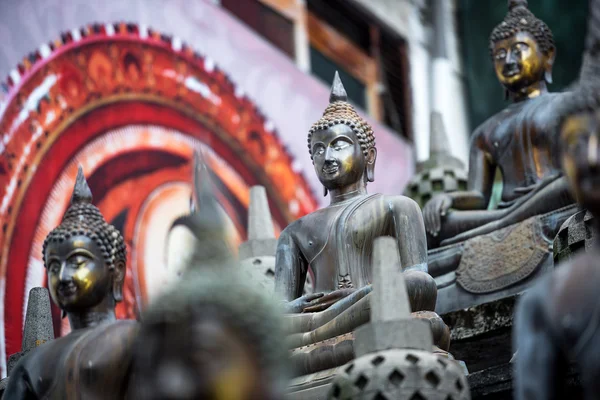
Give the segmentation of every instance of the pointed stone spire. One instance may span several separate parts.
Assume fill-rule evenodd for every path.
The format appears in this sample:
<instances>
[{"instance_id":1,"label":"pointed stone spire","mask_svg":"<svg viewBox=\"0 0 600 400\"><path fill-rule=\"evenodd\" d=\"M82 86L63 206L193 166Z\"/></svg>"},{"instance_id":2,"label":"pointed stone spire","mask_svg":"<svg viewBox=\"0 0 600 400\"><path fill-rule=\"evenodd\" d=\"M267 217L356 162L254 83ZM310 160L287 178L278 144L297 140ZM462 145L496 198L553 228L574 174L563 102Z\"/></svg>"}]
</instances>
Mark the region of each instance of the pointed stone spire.
<instances>
[{"instance_id":1,"label":"pointed stone spire","mask_svg":"<svg viewBox=\"0 0 600 400\"><path fill-rule=\"evenodd\" d=\"M180 250L184 253L181 257L186 259L184 271L178 273L185 273L195 270L229 264L232 259L231 248L229 247L226 223L222 216L222 211L213 193L210 174L201 153L194 152L193 181L193 199L195 207L191 214L177 219L171 227L171 231L180 226L185 226L195 239L188 245L192 247Z\"/></svg>"},{"instance_id":2,"label":"pointed stone spire","mask_svg":"<svg viewBox=\"0 0 600 400\"><path fill-rule=\"evenodd\" d=\"M71 198L71 204L73 204L81 202L90 203L92 202L92 193L89 187L84 175L82 166L79 164L76 180Z\"/></svg>"},{"instance_id":3,"label":"pointed stone spire","mask_svg":"<svg viewBox=\"0 0 600 400\"><path fill-rule=\"evenodd\" d=\"M371 321L355 330L355 355L360 357L369 353L393 349L413 349L431 351L433 344L432 330L429 322L416 318L411 318L410 310L410 304L399 256L398 245L395 239L390 237L379 237L374 240L373 255L373 272L371 300Z\"/></svg>"},{"instance_id":4,"label":"pointed stone spire","mask_svg":"<svg viewBox=\"0 0 600 400\"><path fill-rule=\"evenodd\" d=\"M430 159L441 154L450 154L450 147L445 128L442 115L439 111L432 111L430 119Z\"/></svg>"},{"instance_id":5,"label":"pointed stone spire","mask_svg":"<svg viewBox=\"0 0 600 400\"><path fill-rule=\"evenodd\" d=\"M270 211L266 193L266 189L262 186L253 186L250 190L249 215L248 220L248 240L275 239L275 235L272 218Z\"/></svg>"},{"instance_id":6,"label":"pointed stone spire","mask_svg":"<svg viewBox=\"0 0 600 400\"><path fill-rule=\"evenodd\" d=\"M248 240L240 245L239 252L239 256L240 260L259 257L268 257L275 256L276 246L277 241L275 237L273 222L269 207L265 187L256 185L250 189L250 197L248 223Z\"/></svg>"},{"instance_id":7,"label":"pointed stone spire","mask_svg":"<svg viewBox=\"0 0 600 400\"><path fill-rule=\"evenodd\" d=\"M334 77L331 89L330 95L329 102L332 103L336 101L342 101L347 102L348 98L347 99L347 94L339 75L338 71L336 71Z\"/></svg>"},{"instance_id":8,"label":"pointed stone spire","mask_svg":"<svg viewBox=\"0 0 600 400\"><path fill-rule=\"evenodd\" d=\"M28 300L22 342L22 352L27 352L42 344L54 339L54 333L53 326L49 293L47 288L41 287L35 287L30 290Z\"/></svg>"},{"instance_id":9,"label":"pointed stone spire","mask_svg":"<svg viewBox=\"0 0 600 400\"><path fill-rule=\"evenodd\" d=\"M371 322L380 322L400 320L410 318L411 309L410 304L398 251L398 247L395 239L391 237L382 237L375 239L373 253L373 285L371 317Z\"/></svg>"}]
</instances>

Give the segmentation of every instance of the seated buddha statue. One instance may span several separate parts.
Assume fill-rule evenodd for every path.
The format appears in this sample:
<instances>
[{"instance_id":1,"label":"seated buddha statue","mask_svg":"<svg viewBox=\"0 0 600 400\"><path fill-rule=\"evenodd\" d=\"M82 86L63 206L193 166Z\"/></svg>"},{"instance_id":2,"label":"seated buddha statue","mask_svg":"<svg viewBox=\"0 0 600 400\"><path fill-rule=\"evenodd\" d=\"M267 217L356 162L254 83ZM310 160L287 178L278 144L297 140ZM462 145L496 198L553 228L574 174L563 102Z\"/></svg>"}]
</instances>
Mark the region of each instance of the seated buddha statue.
<instances>
[{"instance_id":1,"label":"seated buddha statue","mask_svg":"<svg viewBox=\"0 0 600 400\"><path fill-rule=\"evenodd\" d=\"M422 209L430 248L461 242L474 237L496 231L534 216L551 212L572 204L573 200L553 152L551 123L554 110L563 100L565 93L548 93L547 84L552 82L552 69L555 58L555 47L552 33L546 24L528 10L526 0L508 0L508 15L491 33L489 49L497 78L504 88L506 98L511 100L512 104L486 121L474 131L470 145L468 180L468 190L435 195ZM488 209L495 176L497 169L502 173L502 189L501 200L496 209ZM430 270L433 276L439 275L436 271Z\"/></svg>"},{"instance_id":2,"label":"seated buddha statue","mask_svg":"<svg viewBox=\"0 0 600 400\"><path fill-rule=\"evenodd\" d=\"M589 248L581 251L557 266L556 270L540 279L522 298L516 311L513 335L514 350L519 350L515 356L514 371L515 399L547 399L570 398L573 392L565 392L566 374L573 363L579 374L583 393L580 398L593 399L600 393L600 327L600 303L597 293L600 282L600 249L597 241ZM600 211L600 76L596 76L593 84L579 88L564 101L564 108L559 109L559 149L566 178L577 201L598 221ZM592 4L595 24L600 23L600 4L595 0ZM597 238L600 233L597 223L592 228Z\"/></svg>"},{"instance_id":3,"label":"seated buddha statue","mask_svg":"<svg viewBox=\"0 0 600 400\"><path fill-rule=\"evenodd\" d=\"M413 311L433 311L436 303L437 288L433 279L427 272L427 251L425 231L420 208L414 201L401 195L393 196L367 193L366 184L373 181L377 154L373 130L348 102L346 92L336 72L328 105L321 119L312 126L308 135L308 145L315 171L324 189L324 194L330 196L330 204L293 222L282 231L277 243L275 269L275 291L286 303L286 332L293 335L288 338L290 347L300 346L349 332L368 320L372 272L371 263L374 239L381 236L392 236L398 243L400 264L404 272L411 305ZM309 265L313 273L314 292L301 297Z\"/></svg>"},{"instance_id":4,"label":"seated buddha statue","mask_svg":"<svg viewBox=\"0 0 600 400\"><path fill-rule=\"evenodd\" d=\"M116 321L115 304L122 299L122 288L126 267L126 248L123 237L114 226L107 224L100 212L92 203L92 195L80 166L71 199L71 203L60 225L50 232L44 241L43 254L51 297L69 319L72 330L68 335L35 348L20 360L11 373L4 397L8 399L68 398L68 393L79 393L77 398L120 398L119 390L126 381L117 365L127 366L131 355L129 350L137 329L136 321ZM71 380L75 374L81 379L75 383Z\"/></svg>"}]
</instances>

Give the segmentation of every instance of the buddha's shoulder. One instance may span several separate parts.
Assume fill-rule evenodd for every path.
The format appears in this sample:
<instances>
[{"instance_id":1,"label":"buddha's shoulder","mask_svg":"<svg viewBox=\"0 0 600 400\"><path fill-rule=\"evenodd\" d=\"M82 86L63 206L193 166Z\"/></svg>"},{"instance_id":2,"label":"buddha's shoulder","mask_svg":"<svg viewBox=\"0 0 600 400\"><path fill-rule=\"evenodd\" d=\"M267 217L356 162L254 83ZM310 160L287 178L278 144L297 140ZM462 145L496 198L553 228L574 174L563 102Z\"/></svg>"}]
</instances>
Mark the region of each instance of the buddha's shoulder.
<instances>
[{"instance_id":1,"label":"buddha's shoulder","mask_svg":"<svg viewBox=\"0 0 600 400\"><path fill-rule=\"evenodd\" d=\"M333 209L330 207L325 207L314 211L294 221L288 225L286 227L281 233L283 235L292 235L297 232L313 228L317 228L318 222L320 222L321 230L324 223L330 219Z\"/></svg>"},{"instance_id":2,"label":"buddha's shoulder","mask_svg":"<svg viewBox=\"0 0 600 400\"><path fill-rule=\"evenodd\" d=\"M406 196L402 195L380 195L379 200L385 205L393 208L400 211L407 212L416 212L421 213L421 209L417 202L410 198Z\"/></svg>"},{"instance_id":3,"label":"buddha's shoulder","mask_svg":"<svg viewBox=\"0 0 600 400\"><path fill-rule=\"evenodd\" d=\"M550 119L551 115L562 102L569 96L569 92L558 92L554 93L546 93L535 98L520 102L511 104L487 119L475 129L472 136L473 140L477 140L484 139L491 134L500 126L508 122L512 122L516 123L528 121L532 122L543 121Z\"/></svg>"}]
</instances>

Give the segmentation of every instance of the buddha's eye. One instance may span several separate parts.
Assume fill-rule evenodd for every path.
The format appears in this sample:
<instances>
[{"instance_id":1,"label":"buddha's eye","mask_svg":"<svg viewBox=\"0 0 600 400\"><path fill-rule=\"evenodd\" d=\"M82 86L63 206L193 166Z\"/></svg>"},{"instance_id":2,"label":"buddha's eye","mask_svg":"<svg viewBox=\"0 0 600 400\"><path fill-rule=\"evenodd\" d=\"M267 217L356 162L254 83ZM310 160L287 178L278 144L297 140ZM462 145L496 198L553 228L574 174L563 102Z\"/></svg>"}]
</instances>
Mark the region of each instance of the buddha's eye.
<instances>
[{"instance_id":1,"label":"buddha's eye","mask_svg":"<svg viewBox=\"0 0 600 400\"><path fill-rule=\"evenodd\" d=\"M68 259L70 265L78 268L84 265L89 261L90 261L90 258L86 256L81 254L77 254L69 258L69 261Z\"/></svg>"},{"instance_id":2,"label":"buddha's eye","mask_svg":"<svg viewBox=\"0 0 600 400\"><path fill-rule=\"evenodd\" d=\"M48 267L48 271L51 273L58 273L58 272L60 268L60 264L59 262L55 260L56 261L51 261L50 265Z\"/></svg>"},{"instance_id":3,"label":"buddha's eye","mask_svg":"<svg viewBox=\"0 0 600 400\"><path fill-rule=\"evenodd\" d=\"M336 150L341 150L350 146L351 145L347 142L343 140L338 140L333 144L333 148Z\"/></svg>"},{"instance_id":4,"label":"buddha's eye","mask_svg":"<svg viewBox=\"0 0 600 400\"><path fill-rule=\"evenodd\" d=\"M496 51L495 57L497 60L501 60L505 58L506 56L506 50L502 49L497 52Z\"/></svg>"}]
</instances>

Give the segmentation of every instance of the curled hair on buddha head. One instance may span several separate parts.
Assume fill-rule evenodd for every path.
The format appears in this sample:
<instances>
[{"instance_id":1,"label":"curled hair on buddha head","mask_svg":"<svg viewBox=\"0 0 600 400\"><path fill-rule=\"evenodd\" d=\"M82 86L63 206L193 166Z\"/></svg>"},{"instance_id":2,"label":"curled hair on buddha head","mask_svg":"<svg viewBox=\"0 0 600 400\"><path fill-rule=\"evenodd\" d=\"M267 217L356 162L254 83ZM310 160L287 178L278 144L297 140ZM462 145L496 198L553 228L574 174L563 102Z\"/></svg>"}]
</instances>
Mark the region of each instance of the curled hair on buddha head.
<instances>
[{"instance_id":1,"label":"curled hair on buddha head","mask_svg":"<svg viewBox=\"0 0 600 400\"><path fill-rule=\"evenodd\" d=\"M126 263L126 247L123 237L115 227L107 223L97 207L92 204L92 194L83 173L82 167L80 165L70 203L60 225L51 231L45 239L42 252L44 264L47 268L45 258L47 246L51 243L64 241L74 236L83 235L94 241L102 253L105 263L112 271L118 262Z\"/></svg>"},{"instance_id":2,"label":"curled hair on buddha head","mask_svg":"<svg viewBox=\"0 0 600 400\"><path fill-rule=\"evenodd\" d=\"M503 21L494 28L490 36L489 45L490 54L493 60L494 45L499 41L512 37L518 32L526 32L533 36L544 54L548 54L555 50L555 44L552 32L548 26L541 20L536 17L528 8L527 0L508 0L508 12Z\"/></svg>"},{"instance_id":3,"label":"curled hair on buddha head","mask_svg":"<svg viewBox=\"0 0 600 400\"><path fill-rule=\"evenodd\" d=\"M264 373L261 377L271 388L273 392L270 398L279 399L287 380L287 353L282 325L281 312L272 297L247 282L242 281L236 274L237 265L223 264L218 268L211 266L203 266L202 260L197 260L187 273L186 278L181 280L170 290L162 294L151 303L143 315L139 342L142 343L144 337L153 337L155 333L162 336L164 326L192 325L203 320L218 321L231 330L239 340L250 348L260 369ZM155 365L151 358L153 350L141 345L137 350L147 365Z\"/></svg>"},{"instance_id":4,"label":"curled hair on buddha head","mask_svg":"<svg viewBox=\"0 0 600 400\"><path fill-rule=\"evenodd\" d=\"M312 134L318 130L324 130L338 124L344 124L350 127L356 135L364 155L366 156L371 148L375 148L375 139L372 127L358 114L352 105L348 103L347 94L337 71L336 71L330 93L329 104L325 110L322 117L315 123L311 127L308 134L308 146L312 161L313 157L311 143Z\"/></svg>"}]
</instances>

